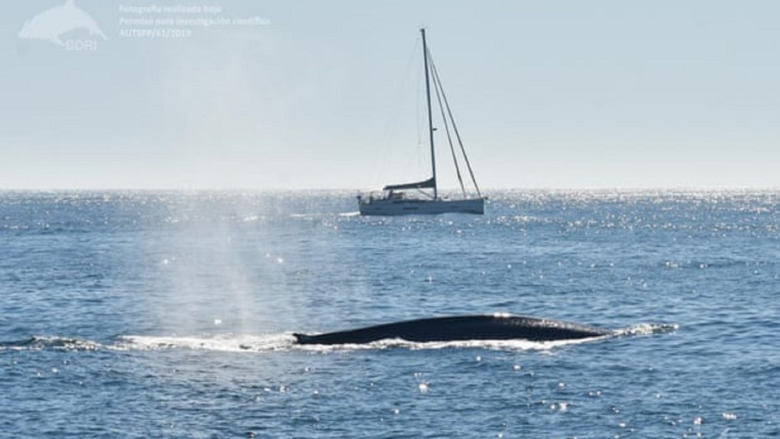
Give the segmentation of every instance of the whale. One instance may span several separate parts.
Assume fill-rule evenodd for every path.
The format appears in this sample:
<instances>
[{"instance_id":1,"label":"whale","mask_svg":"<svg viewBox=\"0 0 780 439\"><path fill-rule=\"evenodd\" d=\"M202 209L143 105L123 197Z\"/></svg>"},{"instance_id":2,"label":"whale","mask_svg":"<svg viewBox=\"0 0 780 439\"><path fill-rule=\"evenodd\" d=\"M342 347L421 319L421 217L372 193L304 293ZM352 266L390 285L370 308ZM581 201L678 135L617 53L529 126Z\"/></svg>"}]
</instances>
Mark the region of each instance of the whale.
<instances>
[{"instance_id":1,"label":"whale","mask_svg":"<svg viewBox=\"0 0 780 439\"><path fill-rule=\"evenodd\" d=\"M316 334L293 333L297 343L303 345L365 344L387 339L399 339L411 342L439 342L481 340L524 340L537 342L584 339L613 335L615 331L569 322L538 317L503 314L471 315L427 318L375 325L354 329Z\"/></svg>"}]
</instances>

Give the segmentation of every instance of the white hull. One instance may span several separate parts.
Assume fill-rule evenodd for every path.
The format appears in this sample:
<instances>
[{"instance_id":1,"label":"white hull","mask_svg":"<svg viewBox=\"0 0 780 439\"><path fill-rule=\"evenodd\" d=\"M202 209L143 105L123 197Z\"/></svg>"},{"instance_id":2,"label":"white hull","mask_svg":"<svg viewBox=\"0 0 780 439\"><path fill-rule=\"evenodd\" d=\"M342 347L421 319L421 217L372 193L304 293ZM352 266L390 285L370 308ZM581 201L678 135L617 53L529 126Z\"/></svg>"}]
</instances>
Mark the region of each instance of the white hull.
<instances>
[{"instance_id":1,"label":"white hull","mask_svg":"<svg viewBox=\"0 0 780 439\"><path fill-rule=\"evenodd\" d=\"M379 215L386 216L454 213L484 214L484 198L475 198L473 199L451 200L441 200L389 199L376 199L369 201L361 200L359 203L359 210L361 215Z\"/></svg>"}]
</instances>

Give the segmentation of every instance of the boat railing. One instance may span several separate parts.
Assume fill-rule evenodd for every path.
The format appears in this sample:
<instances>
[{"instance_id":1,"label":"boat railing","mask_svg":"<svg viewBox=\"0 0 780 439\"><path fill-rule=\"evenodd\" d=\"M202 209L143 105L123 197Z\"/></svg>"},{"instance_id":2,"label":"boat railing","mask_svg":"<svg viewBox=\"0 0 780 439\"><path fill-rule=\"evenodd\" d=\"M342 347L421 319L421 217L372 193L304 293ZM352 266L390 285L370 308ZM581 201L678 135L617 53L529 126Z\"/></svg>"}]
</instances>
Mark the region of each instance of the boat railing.
<instances>
[{"instance_id":1,"label":"boat railing","mask_svg":"<svg viewBox=\"0 0 780 439\"><path fill-rule=\"evenodd\" d=\"M360 203L365 204L369 204L378 199L384 199L382 192L372 191L367 192L362 192L358 193L357 198Z\"/></svg>"},{"instance_id":2,"label":"boat railing","mask_svg":"<svg viewBox=\"0 0 780 439\"><path fill-rule=\"evenodd\" d=\"M461 196L456 191L450 192L440 192L434 200L432 193L422 191L373 191L361 192L356 196L361 204L369 204L375 201L402 201L406 200L411 201L445 201L465 199L470 198Z\"/></svg>"}]
</instances>

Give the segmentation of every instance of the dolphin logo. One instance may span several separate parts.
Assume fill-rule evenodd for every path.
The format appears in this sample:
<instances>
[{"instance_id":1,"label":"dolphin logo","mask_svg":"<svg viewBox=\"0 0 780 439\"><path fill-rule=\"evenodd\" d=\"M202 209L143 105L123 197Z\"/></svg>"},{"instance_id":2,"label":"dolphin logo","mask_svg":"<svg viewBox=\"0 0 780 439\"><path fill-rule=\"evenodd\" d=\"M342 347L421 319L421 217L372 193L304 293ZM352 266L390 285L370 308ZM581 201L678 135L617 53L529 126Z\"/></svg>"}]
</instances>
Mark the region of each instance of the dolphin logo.
<instances>
[{"instance_id":1,"label":"dolphin logo","mask_svg":"<svg viewBox=\"0 0 780 439\"><path fill-rule=\"evenodd\" d=\"M57 45L65 47L65 44L59 39L62 35L77 29L83 29L87 31L92 35L97 35L106 40L107 38L92 17L76 5L74 0L66 0L65 4L50 8L41 12L25 23L18 35L19 38L26 39L40 39L47 40Z\"/></svg>"}]
</instances>

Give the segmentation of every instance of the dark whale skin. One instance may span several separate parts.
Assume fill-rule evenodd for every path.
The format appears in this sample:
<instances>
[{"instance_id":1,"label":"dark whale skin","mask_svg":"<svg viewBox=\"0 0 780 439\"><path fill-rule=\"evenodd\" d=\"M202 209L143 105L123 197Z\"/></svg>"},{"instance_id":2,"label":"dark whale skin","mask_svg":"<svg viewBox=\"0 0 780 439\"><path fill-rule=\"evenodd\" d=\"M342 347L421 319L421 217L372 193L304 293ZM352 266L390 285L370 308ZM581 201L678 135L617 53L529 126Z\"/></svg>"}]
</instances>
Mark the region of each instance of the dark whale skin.
<instances>
[{"instance_id":1,"label":"dark whale skin","mask_svg":"<svg viewBox=\"0 0 780 439\"><path fill-rule=\"evenodd\" d=\"M549 341L582 339L610 335L613 331L563 321L534 317L497 314L498 315L476 315L429 318L397 322L348 330L312 335L293 333L298 344L310 345L363 344L385 339L401 339L412 342L437 342L479 340L508 340L517 339L533 341Z\"/></svg>"}]
</instances>

